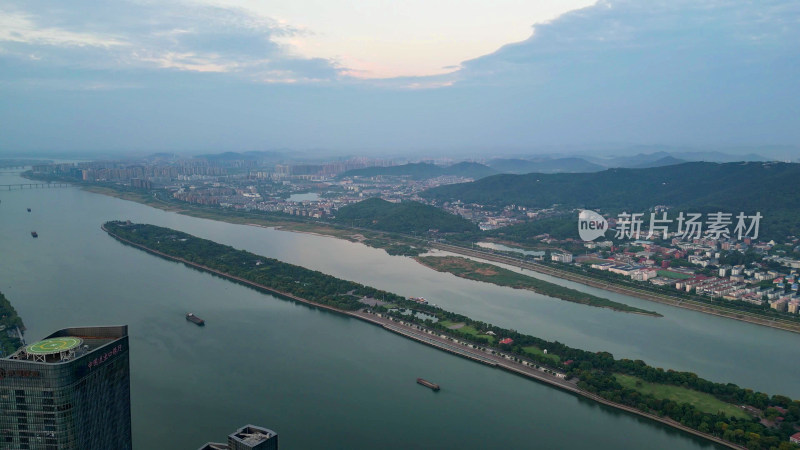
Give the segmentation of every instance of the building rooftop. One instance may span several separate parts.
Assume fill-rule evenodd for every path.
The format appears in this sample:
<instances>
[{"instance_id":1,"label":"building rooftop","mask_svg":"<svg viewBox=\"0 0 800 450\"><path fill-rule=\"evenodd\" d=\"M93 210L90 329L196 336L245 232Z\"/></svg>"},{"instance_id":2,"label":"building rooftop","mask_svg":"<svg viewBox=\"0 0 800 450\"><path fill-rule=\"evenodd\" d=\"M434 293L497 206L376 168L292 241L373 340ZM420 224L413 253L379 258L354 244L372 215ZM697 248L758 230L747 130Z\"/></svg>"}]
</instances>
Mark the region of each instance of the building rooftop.
<instances>
[{"instance_id":1,"label":"building rooftop","mask_svg":"<svg viewBox=\"0 0 800 450\"><path fill-rule=\"evenodd\" d=\"M117 340L122 337L127 336L127 327L123 326L115 327L89 327L64 329L52 334L44 339L30 345L24 346L8 357L8 359L24 360L32 362L55 364L73 360Z\"/></svg>"},{"instance_id":2,"label":"building rooftop","mask_svg":"<svg viewBox=\"0 0 800 450\"><path fill-rule=\"evenodd\" d=\"M252 425L248 425L241 428L229 436L234 439L250 446L254 446L271 438L277 434L274 431L264 428Z\"/></svg>"},{"instance_id":3,"label":"building rooftop","mask_svg":"<svg viewBox=\"0 0 800 450\"><path fill-rule=\"evenodd\" d=\"M117 339L99 338L87 336L67 336L59 338L46 339L20 349L16 352L8 357L10 359L27 360L54 364L73 360L116 340Z\"/></svg>"},{"instance_id":4,"label":"building rooftop","mask_svg":"<svg viewBox=\"0 0 800 450\"><path fill-rule=\"evenodd\" d=\"M228 436L228 444L208 442L197 450L227 450L250 449L278 449L277 433L269 429L253 425L245 425L229 435Z\"/></svg>"}]
</instances>

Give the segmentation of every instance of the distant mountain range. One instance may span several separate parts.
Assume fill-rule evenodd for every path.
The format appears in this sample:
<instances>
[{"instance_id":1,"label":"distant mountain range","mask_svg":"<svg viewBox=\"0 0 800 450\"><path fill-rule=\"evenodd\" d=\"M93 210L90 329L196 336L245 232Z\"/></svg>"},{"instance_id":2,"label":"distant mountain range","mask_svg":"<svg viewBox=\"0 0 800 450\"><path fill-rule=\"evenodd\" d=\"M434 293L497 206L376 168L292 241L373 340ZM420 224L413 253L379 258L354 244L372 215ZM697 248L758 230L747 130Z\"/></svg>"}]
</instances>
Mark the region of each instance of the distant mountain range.
<instances>
[{"instance_id":1,"label":"distant mountain range","mask_svg":"<svg viewBox=\"0 0 800 450\"><path fill-rule=\"evenodd\" d=\"M467 178L478 179L499 173L499 171L478 163L472 162L461 162L450 166L444 167L428 163L414 163L392 166L378 166L351 170L339 175L340 178L347 177L402 176L407 176L413 179L427 179L442 176L459 176Z\"/></svg>"},{"instance_id":2,"label":"distant mountain range","mask_svg":"<svg viewBox=\"0 0 800 450\"><path fill-rule=\"evenodd\" d=\"M795 185L800 176L800 164L751 162L727 163L690 162L674 165L642 169L611 169L592 173L558 174L496 175L473 182L442 186L422 192L422 197L442 202L459 200L468 203L475 203L497 208L511 204L543 209L555 205L572 208L583 208L606 211L644 211L656 205L666 205L682 211L707 213L719 211L735 214L742 212L749 214L761 212L764 217L763 224L771 236L800 235L800 194Z\"/></svg>"},{"instance_id":3,"label":"distant mountain range","mask_svg":"<svg viewBox=\"0 0 800 450\"><path fill-rule=\"evenodd\" d=\"M649 168L675 165L690 161L724 162L745 161L768 161L768 159L756 154L740 155L732 155L719 152L689 152L671 153L663 151L648 153L640 153L636 155L602 158L592 156L512 158L497 158L491 159L482 164L474 162L462 162L446 167L428 163L412 163L394 166L380 167L373 167L351 170L340 175L340 177L370 177L383 175L388 176L407 176L413 179L421 180L446 175L457 176L478 179L497 174L517 174L540 173L548 174L561 173L584 173L599 172L609 168Z\"/></svg>"},{"instance_id":4,"label":"distant mountain range","mask_svg":"<svg viewBox=\"0 0 800 450\"><path fill-rule=\"evenodd\" d=\"M493 159L488 161L487 165L498 172L503 173L521 174L528 173L565 173L594 172L603 170L605 167L577 157L570 157L566 158L541 158L526 160L528 159Z\"/></svg>"},{"instance_id":5,"label":"distant mountain range","mask_svg":"<svg viewBox=\"0 0 800 450\"><path fill-rule=\"evenodd\" d=\"M210 154L198 155L197 158L202 158L211 161L224 161L249 160L278 160L286 157L286 155L280 152L266 151L248 151L246 152L226 152L215 154Z\"/></svg>"},{"instance_id":6,"label":"distant mountain range","mask_svg":"<svg viewBox=\"0 0 800 450\"><path fill-rule=\"evenodd\" d=\"M736 155L719 152L674 152L658 151L650 153L641 153L630 156L621 156L609 158L602 158L590 156L585 157L587 160L607 168L638 168L657 167L691 161L715 162L722 163L729 162L752 161L769 161L770 159L756 154Z\"/></svg>"},{"instance_id":7,"label":"distant mountain range","mask_svg":"<svg viewBox=\"0 0 800 450\"><path fill-rule=\"evenodd\" d=\"M660 167L674 165L683 163L688 161L669 156L664 157L653 161L646 161L631 167L634 168L645 168Z\"/></svg>"}]
</instances>

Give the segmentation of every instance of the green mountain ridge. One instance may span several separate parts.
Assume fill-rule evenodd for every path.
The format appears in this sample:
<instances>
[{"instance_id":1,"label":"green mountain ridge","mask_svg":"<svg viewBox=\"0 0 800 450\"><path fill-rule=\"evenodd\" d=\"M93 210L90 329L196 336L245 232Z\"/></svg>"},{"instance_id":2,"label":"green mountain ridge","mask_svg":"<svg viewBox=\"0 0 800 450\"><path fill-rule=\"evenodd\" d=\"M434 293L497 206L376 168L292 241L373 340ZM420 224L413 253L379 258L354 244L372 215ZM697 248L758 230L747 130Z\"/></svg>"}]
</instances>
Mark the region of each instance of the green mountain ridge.
<instances>
[{"instance_id":1,"label":"green mountain ridge","mask_svg":"<svg viewBox=\"0 0 800 450\"><path fill-rule=\"evenodd\" d=\"M566 208L584 208L608 212L645 211L657 205L666 205L678 211L706 213L720 211L735 215L742 211L748 214L762 213L762 234L777 237L800 234L800 222L798 214L800 195L795 185L800 176L800 163L751 162L725 163L690 162L681 164L645 169L611 169L594 173L505 175L492 176L474 182L442 186L422 192L421 196L439 203L458 200L498 208L512 204L534 208L545 208L557 205Z\"/></svg>"}]
</instances>

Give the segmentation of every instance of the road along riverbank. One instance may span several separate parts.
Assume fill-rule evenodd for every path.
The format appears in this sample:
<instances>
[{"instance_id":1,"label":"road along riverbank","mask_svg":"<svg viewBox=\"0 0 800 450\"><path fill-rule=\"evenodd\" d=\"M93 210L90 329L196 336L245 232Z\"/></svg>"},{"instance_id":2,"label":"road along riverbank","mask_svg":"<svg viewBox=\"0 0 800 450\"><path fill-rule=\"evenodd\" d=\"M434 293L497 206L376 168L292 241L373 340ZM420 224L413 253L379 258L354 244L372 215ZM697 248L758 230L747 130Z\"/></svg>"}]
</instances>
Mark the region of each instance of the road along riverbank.
<instances>
[{"instance_id":1,"label":"road along riverbank","mask_svg":"<svg viewBox=\"0 0 800 450\"><path fill-rule=\"evenodd\" d=\"M603 404L656 421L727 447L739 449L743 447L683 425L673 420L642 411L604 398L580 388L574 380L568 380L563 372L493 348L477 346L432 329L374 312L367 308L356 311L350 311L337 308L317 302L197 263L159 251L124 238L102 226L103 231L124 244L132 246L157 256L183 264L275 295L340 314L352 317L381 327L387 330L432 347L541 382L557 388L598 402Z\"/></svg>"}]
</instances>

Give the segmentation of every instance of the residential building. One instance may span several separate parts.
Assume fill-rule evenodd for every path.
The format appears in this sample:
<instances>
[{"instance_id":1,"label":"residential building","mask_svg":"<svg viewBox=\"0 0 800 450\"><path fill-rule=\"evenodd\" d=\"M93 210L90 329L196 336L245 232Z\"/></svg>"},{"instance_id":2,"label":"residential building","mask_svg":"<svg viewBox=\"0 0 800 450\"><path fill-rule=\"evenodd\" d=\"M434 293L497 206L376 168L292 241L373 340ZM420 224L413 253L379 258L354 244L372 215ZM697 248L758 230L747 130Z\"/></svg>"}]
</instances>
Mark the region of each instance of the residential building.
<instances>
[{"instance_id":1,"label":"residential building","mask_svg":"<svg viewBox=\"0 0 800 450\"><path fill-rule=\"evenodd\" d=\"M551 260L553 261L565 263L571 263L573 260L573 256L574 255L566 253L554 252L551 255Z\"/></svg>"},{"instance_id":2,"label":"residential building","mask_svg":"<svg viewBox=\"0 0 800 450\"><path fill-rule=\"evenodd\" d=\"M786 299L782 298L780 299L774 300L769 302L771 308L776 310L779 311L787 311L789 301Z\"/></svg>"}]
</instances>

